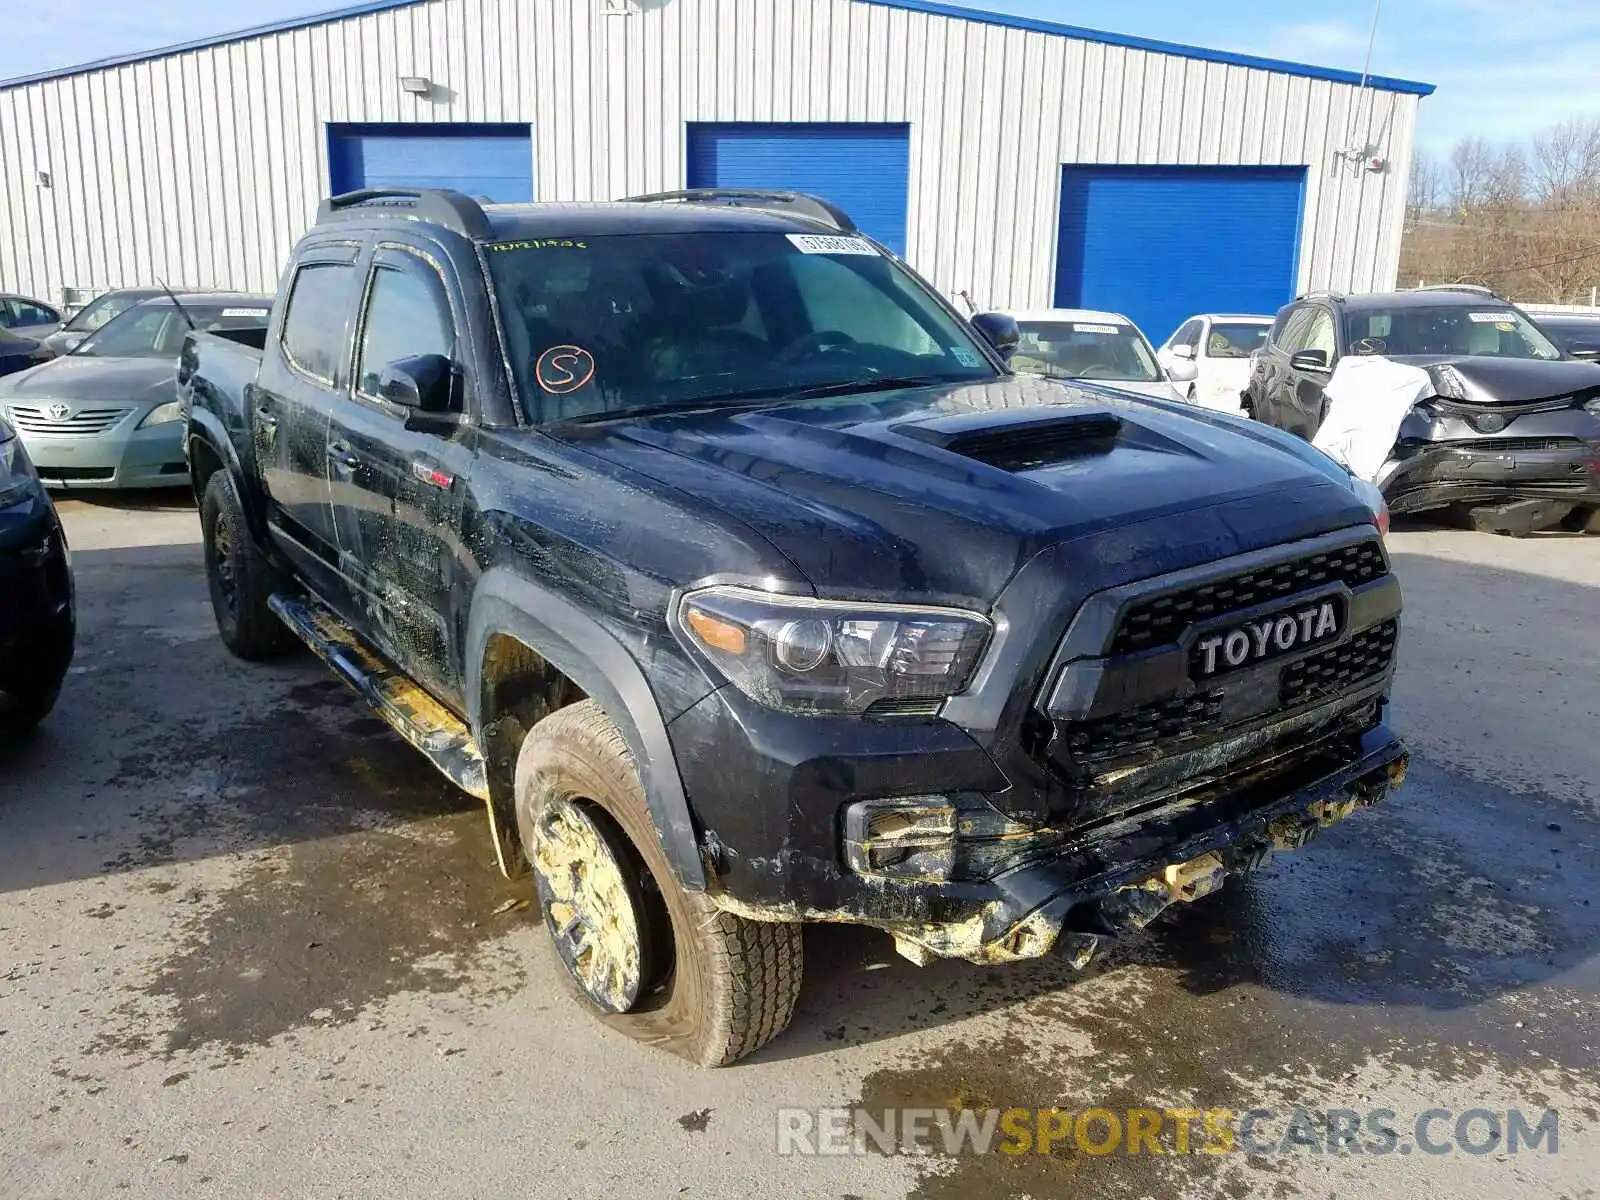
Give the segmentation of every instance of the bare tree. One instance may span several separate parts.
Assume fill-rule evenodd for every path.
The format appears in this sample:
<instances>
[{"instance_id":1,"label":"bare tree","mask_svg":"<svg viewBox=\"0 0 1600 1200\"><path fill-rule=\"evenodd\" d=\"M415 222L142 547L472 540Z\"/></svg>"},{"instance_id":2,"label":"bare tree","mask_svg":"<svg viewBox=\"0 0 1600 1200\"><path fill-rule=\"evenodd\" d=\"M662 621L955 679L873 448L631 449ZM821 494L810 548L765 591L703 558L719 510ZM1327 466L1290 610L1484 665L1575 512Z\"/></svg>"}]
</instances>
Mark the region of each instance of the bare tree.
<instances>
[{"instance_id":1,"label":"bare tree","mask_svg":"<svg viewBox=\"0 0 1600 1200\"><path fill-rule=\"evenodd\" d=\"M1532 171L1531 178L1534 197L1544 204L1565 206L1578 202L1588 202L1600 197L1600 117L1567 119L1535 136L1531 142Z\"/></svg>"},{"instance_id":2,"label":"bare tree","mask_svg":"<svg viewBox=\"0 0 1600 1200\"><path fill-rule=\"evenodd\" d=\"M1463 138L1452 148L1449 158L1450 203L1461 213L1481 204L1493 152L1487 142L1481 138Z\"/></svg>"},{"instance_id":3,"label":"bare tree","mask_svg":"<svg viewBox=\"0 0 1600 1200\"><path fill-rule=\"evenodd\" d=\"M1418 150L1414 156L1409 177L1406 210L1407 227L1414 227L1416 223L1438 209L1443 188L1443 173L1437 160L1424 150Z\"/></svg>"}]
</instances>

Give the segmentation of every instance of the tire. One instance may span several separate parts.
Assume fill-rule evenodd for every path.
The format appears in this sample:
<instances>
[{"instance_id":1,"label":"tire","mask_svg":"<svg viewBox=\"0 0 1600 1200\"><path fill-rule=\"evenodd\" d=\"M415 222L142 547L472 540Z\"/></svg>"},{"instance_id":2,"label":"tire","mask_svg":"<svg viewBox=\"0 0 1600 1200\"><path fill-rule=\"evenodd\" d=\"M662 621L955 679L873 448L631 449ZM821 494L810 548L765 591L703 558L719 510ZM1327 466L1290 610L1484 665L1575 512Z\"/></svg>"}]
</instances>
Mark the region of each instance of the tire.
<instances>
[{"instance_id":1,"label":"tire","mask_svg":"<svg viewBox=\"0 0 1600 1200\"><path fill-rule=\"evenodd\" d=\"M48 716L55 706L61 693L62 680L58 678L51 684L36 692L12 695L8 704L0 714L0 736L15 738L27 736Z\"/></svg>"},{"instance_id":2,"label":"tire","mask_svg":"<svg viewBox=\"0 0 1600 1200\"><path fill-rule=\"evenodd\" d=\"M599 841L618 856L641 939L637 954L638 988L611 989L600 1001L558 936L555 920L547 907L546 922L554 954L575 994L610 1027L705 1067L726 1066L760 1048L787 1028L798 997L803 970L801 925L753 921L721 910L705 894L681 888L660 844L634 764L622 734L596 703L586 700L562 709L540 721L526 736L519 755L515 785L518 825L542 900L560 884L546 875L566 860L552 850L552 813L564 824L575 811L600 834ZM591 873L580 874L587 888Z\"/></svg>"},{"instance_id":3,"label":"tire","mask_svg":"<svg viewBox=\"0 0 1600 1200\"><path fill-rule=\"evenodd\" d=\"M204 490L201 511L206 571L212 605L221 638L231 653L245 661L267 661L287 655L299 644L292 633L270 609L267 602L279 584L276 572L260 553L250 535L237 493L226 470L215 471Z\"/></svg>"},{"instance_id":4,"label":"tire","mask_svg":"<svg viewBox=\"0 0 1600 1200\"><path fill-rule=\"evenodd\" d=\"M1240 403L1241 410L1244 416L1253 420L1257 420L1255 400L1248 392L1241 394Z\"/></svg>"}]
</instances>

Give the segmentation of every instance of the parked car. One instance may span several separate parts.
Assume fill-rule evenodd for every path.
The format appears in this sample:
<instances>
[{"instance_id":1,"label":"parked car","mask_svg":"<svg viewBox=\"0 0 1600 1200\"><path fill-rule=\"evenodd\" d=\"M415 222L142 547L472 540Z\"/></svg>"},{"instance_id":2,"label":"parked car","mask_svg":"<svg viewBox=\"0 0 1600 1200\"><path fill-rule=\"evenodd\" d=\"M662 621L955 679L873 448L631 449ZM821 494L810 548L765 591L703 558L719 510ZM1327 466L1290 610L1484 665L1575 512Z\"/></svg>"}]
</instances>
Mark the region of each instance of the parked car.
<instances>
[{"instance_id":1,"label":"parked car","mask_svg":"<svg viewBox=\"0 0 1600 1200\"><path fill-rule=\"evenodd\" d=\"M60 326L62 318L58 310L39 301L18 295L0 294L0 328L21 336L42 340L55 332Z\"/></svg>"},{"instance_id":2,"label":"parked car","mask_svg":"<svg viewBox=\"0 0 1600 1200\"><path fill-rule=\"evenodd\" d=\"M1391 456L1376 481L1392 511L1400 513L1459 506L1471 511L1481 527L1510 532L1568 520L1582 524L1600 504L1600 366L1567 355L1517 308L1484 291L1431 288L1406 292L1345 296L1325 292L1301 297L1278 313L1266 345L1258 352L1244 400L1248 411L1259 420L1311 440L1327 415L1326 387L1336 368L1347 356L1377 356L1425 370L1431 392L1403 418Z\"/></svg>"},{"instance_id":3,"label":"parked car","mask_svg":"<svg viewBox=\"0 0 1600 1200\"><path fill-rule=\"evenodd\" d=\"M193 328L237 328L264 324L270 298L236 293L192 293L172 299L165 296L136 304L87 337L71 353L0 381L0 406L26 442L40 474L48 486L110 488L182 486L189 482L183 453L183 425L176 392L178 359L185 335Z\"/></svg>"},{"instance_id":4,"label":"parked car","mask_svg":"<svg viewBox=\"0 0 1600 1200\"><path fill-rule=\"evenodd\" d=\"M75 624L74 594L65 532L22 443L11 426L0 417L0 734L9 737L32 730L54 707L74 652Z\"/></svg>"},{"instance_id":5,"label":"parked car","mask_svg":"<svg viewBox=\"0 0 1600 1200\"><path fill-rule=\"evenodd\" d=\"M1070 309L1047 309L1013 314L1021 336L1010 363L1016 371L1054 378L1084 380L1163 399L1185 400L1196 375L1194 365L1175 362L1171 371L1159 364L1150 343L1136 325L1126 317L1116 313Z\"/></svg>"},{"instance_id":6,"label":"parked car","mask_svg":"<svg viewBox=\"0 0 1600 1200\"><path fill-rule=\"evenodd\" d=\"M16 335L0 328L0 378L44 363L55 357L54 353L36 339Z\"/></svg>"},{"instance_id":7,"label":"parked car","mask_svg":"<svg viewBox=\"0 0 1600 1200\"><path fill-rule=\"evenodd\" d=\"M120 289L106 292L96 297L77 311L54 333L44 340L55 353L63 354L74 348L90 334L133 305L145 300L165 296L168 289L154 287Z\"/></svg>"},{"instance_id":8,"label":"parked car","mask_svg":"<svg viewBox=\"0 0 1600 1200\"><path fill-rule=\"evenodd\" d=\"M1099 945L1383 796L1403 776L1407 753L1385 722L1401 598L1371 512L1338 465L1297 439L1239 419L1007 371L1017 323L997 313L963 318L832 204L791 193L696 191L601 205L484 206L453 192L384 189L329 199L288 263L262 348L201 332L188 336L181 382L210 592L222 640L237 657L264 660L304 640L447 776L485 803L503 871L531 870L554 951L582 997L617 1030L711 1066L747 1055L786 1027L800 987L804 920L850 921L888 930L905 956L996 963L1061 950L1082 965Z\"/></svg>"},{"instance_id":9,"label":"parked car","mask_svg":"<svg viewBox=\"0 0 1600 1200\"><path fill-rule=\"evenodd\" d=\"M1528 313L1544 333L1570 356L1589 361L1600 360L1600 315L1536 312Z\"/></svg>"},{"instance_id":10,"label":"parked car","mask_svg":"<svg viewBox=\"0 0 1600 1200\"><path fill-rule=\"evenodd\" d=\"M1200 314L1182 323L1157 353L1157 360L1169 374L1186 362L1194 364L1198 374L1183 393L1185 398L1204 407L1233 414L1242 413L1241 397L1249 378L1251 357L1264 343L1274 319L1268 315Z\"/></svg>"}]
</instances>

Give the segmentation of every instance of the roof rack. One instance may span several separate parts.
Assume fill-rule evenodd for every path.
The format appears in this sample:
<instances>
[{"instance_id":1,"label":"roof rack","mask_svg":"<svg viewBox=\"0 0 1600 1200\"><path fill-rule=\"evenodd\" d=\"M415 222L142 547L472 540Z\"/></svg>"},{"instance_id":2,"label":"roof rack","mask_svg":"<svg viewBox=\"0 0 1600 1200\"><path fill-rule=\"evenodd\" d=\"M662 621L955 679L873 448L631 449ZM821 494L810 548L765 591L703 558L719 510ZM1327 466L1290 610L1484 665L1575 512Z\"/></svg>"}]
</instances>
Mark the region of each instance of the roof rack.
<instances>
[{"instance_id":1,"label":"roof rack","mask_svg":"<svg viewBox=\"0 0 1600 1200\"><path fill-rule=\"evenodd\" d=\"M812 194L790 191L746 189L692 189L625 197L623 203L684 203L747 207L800 216L826 225L843 234L856 234L860 231L849 215L832 202Z\"/></svg>"},{"instance_id":2,"label":"roof rack","mask_svg":"<svg viewBox=\"0 0 1600 1200\"><path fill-rule=\"evenodd\" d=\"M356 190L327 198L318 207L317 224L357 214L406 216L433 222L470 239L483 239L493 236L493 229L479 202L461 193L446 189L388 187Z\"/></svg>"},{"instance_id":3,"label":"roof rack","mask_svg":"<svg viewBox=\"0 0 1600 1200\"><path fill-rule=\"evenodd\" d=\"M1464 283L1450 283L1419 286L1413 290L1425 292L1462 292L1491 297L1497 299L1501 298L1492 289L1479 285Z\"/></svg>"},{"instance_id":4,"label":"roof rack","mask_svg":"<svg viewBox=\"0 0 1600 1200\"><path fill-rule=\"evenodd\" d=\"M1342 304L1346 298L1344 293L1323 289L1315 289L1295 296L1295 302L1313 299L1323 299Z\"/></svg>"}]
</instances>

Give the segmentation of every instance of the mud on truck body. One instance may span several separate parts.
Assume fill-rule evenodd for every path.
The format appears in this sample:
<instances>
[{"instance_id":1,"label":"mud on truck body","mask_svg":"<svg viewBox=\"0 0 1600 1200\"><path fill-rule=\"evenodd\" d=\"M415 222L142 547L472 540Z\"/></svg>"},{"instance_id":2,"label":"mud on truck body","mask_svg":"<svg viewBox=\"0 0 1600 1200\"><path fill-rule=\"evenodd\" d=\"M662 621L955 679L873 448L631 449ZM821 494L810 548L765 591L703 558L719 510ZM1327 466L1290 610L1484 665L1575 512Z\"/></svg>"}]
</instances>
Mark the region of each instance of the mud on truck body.
<instances>
[{"instance_id":1,"label":"mud on truck body","mask_svg":"<svg viewBox=\"0 0 1600 1200\"><path fill-rule=\"evenodd\" d=\"M681 193L593 206L482 206L452 192L383 190L330 199L286 268L268 330L258 339L192 336L179 375L212 597L224 642L242 658L269 658L305 641L456 784L485 801L502 869L531 872L553 945L578 995L614 1027L709 1066L751 1053L787 1026L800 987L802 922L849 921L884 929L914 962L949 955L987 964L1061 951L1082 964L1098 946L1382 797L1404 775L1406 751L1384 722L1401 602L1372 507L1340 468L1298 439L1251 422L1095 388L1013 376L1005 364L1016 327L988 314L968 321L827 202L787 193Z\"/></svg>"}]
</instances>

